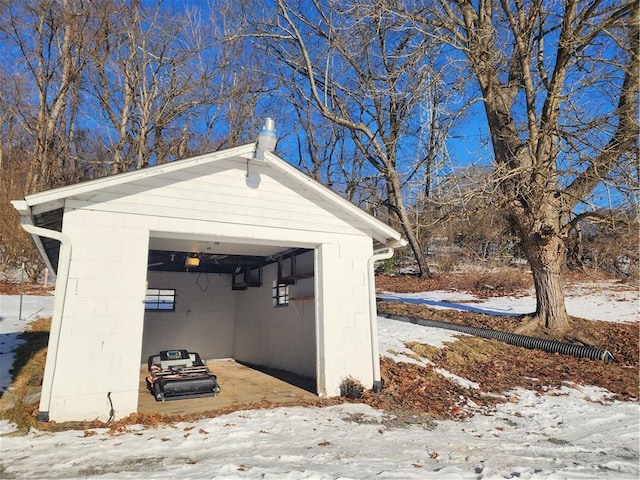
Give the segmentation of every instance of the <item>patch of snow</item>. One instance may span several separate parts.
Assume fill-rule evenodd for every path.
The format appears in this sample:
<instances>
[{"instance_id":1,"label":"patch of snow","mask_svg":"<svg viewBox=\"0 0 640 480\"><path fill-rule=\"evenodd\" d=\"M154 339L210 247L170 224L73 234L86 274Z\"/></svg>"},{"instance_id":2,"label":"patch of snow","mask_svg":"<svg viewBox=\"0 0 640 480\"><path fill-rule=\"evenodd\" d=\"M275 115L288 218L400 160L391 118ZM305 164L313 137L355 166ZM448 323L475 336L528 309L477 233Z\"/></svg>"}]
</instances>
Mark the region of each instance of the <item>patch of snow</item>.
<instances>
[{"instance_id":1,"label":"patch of snow","mask_svg":"<svg viewBox=\"0 0 640 480\"><path fill-rule=\"evenodd\" d=\"M28 323L38 317L46 318L52 316L53 306L53 296L23 295L21 304L20 296L0 295L0 394L9 388L11 383L11 376L10 372L15 358L14 350L22 341L18 336L25 328Z\"/></svg>"},{"instance_id":2,"label":"patch of snow","mask_svg":"<svg viewBox=\"0 0 640 480\"><path fill-rule=\"evenodd\" d=\"M514 400L463 422L443 421L435 425L413 425L403 428L386 426L383 413L364 405L347 404L324 408L298 407L236 412L216 418L149 429L135 428L111 436L105 429L63 432L52 434L33 431L23 437L2 438L4 474L16 478L61 478L158 479L175 478L274 479L421 479L432 476L449 479L477 479L520 478L555 479L638 478L638 405L631 403L608 402L596 403L577 390L565 388L540 396L525 390L514 391Z\"/></svg>"},{"instance_id":3,"label":"patch of snow","mask_svg":"<svg viewBox=\"0 0 640 480\"><path fill-rule=\"evenodd\" d=\"M509 296L481 299L465 292L453 292L437 290L427 292L400 294L384 292L377 297L383 301L399 301L424 305L436 309L453 309L493 315L520 315L534 312L536 307L536 300L533 294L515 297ZM640 290L600 290L594 291L595 285L579 284L566 290L565 295L565 302L567 311L570 315L591 320L596 320L616 322L635 322L640 320Z\"/></svg>"},{"instance_id":4,"label":"patch of snow","mask_svg":"<svg viewBox=\"0 0 640 480\"><path fill-rule=\"evenodd\" d=\"M638 479L640 475L640 405L636 402L612 401L607 391L595 387L576 386L547 391L541 395L521 388L507 393L508 402L480 410L475 416L460 422L443 420L433 424L400 426L386 420L390 414L357 404L346 404L329 407L284 407L267 410L240 411L219 417L155 428L131 427L111 435L107 429L77 430L55 433L32 431L25 436L2 437L0 472L7 478L74 479L78 478L137 479L191 478L316 480L335 479L493 479ZM439 347L461 334L440 330L379 317L380 353L404 361L412 361L404 342L417 341ZM569 311L573 315L610 321L638 321L638 295L618 296L599 295L577 297ZM531 299L505 298L483 300L441 292L394 297L401 300L432 302L439 308L479 308L488 312L525 313L531 309ZM14 301L0 295L2 352L10 349L12 339L26 324L4 309ZM2 420L0 434L13 432L16 426ZM32 311L46 311L35 304Z\"/></svg>"},{"instance_id":5,"label":"patch of snow","mask_svg":"<svg viewBox=\"0 0 640 480\"><path fill-rule=\"evenodd\" d=\"M22 331L28 322L38 317L44 318L52 316L54 295L23 295L22 300L19 295L0 295L0 334L15 331Z\"/></svg>"},{"instance_id":6,"label":"patch of snow","mask_svg":"<svg viewBox=\"0 0 640 480\"><path fill-rule=\"evenodd\" d=\"M473 389L480 389L480 384L463 378L459 376L440 368L436 368L435 371L441 375L445 377L450 379L464 388Z\"/></svg>"}]
</instances>

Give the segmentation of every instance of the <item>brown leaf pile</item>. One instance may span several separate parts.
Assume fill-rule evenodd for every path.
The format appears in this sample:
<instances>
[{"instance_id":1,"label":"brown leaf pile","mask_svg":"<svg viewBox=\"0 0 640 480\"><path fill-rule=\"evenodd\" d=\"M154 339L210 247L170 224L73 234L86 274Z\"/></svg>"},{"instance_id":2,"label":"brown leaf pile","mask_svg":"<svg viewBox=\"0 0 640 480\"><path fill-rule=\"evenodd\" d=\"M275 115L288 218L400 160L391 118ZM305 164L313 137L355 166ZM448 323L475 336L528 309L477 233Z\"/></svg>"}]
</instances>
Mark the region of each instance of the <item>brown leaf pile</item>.
<instances>
[{"instance_id":1,"label":"brown leaf pile","mask_svg":"<svg viewBox=\"0 0 640 480\"><path fill-rule=\"evenodd\" d=\"M381 371L383 383L383 389L381 393L366 392L360 400L376 408L392 411L408 411L421 414L427 413L434 418L443 419L455 418L460 419L466 418L471 413L465 407L470 400L479 405L490 405L503 400L485 395L478 391L465 388L436 372L433 366L422 367L411 363L398 363L386 357L381 357Z\"/></svg>"},{"instance_id":2,"label":"brown leaf pile","mask_svg":"<svg viewBox=\"0 0 640 480\"><path fill-rule=\"evenodd\" d=\"M480 298L500 296L507 294L517 295L525 292L533 287L532 277L529 273L514 269L491 271L487 270L464 274L452 273L426 278L421 278L416 275L376 275L376 290L381 291L411 293L438 290L461 291L472 292Z\"/></svg>"}]
</instances>

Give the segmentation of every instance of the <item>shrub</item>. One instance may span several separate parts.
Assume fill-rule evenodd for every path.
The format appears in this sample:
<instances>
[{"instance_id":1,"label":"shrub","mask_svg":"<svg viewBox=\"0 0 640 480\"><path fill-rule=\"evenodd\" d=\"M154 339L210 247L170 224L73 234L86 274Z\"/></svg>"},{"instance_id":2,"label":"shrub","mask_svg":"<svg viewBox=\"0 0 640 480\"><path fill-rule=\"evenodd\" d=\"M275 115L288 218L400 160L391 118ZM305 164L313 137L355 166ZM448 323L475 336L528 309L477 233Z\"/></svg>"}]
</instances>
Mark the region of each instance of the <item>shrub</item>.
<instances>
[{"instance_id":1,"label":"shrub","mask_svg":"<svg viewBox=\"0 0 640 480\"><path fill-rule=\"evenodd\" d=\"M347 378L343 380L340 386L340 395L347 398L352 399L357 399L361 398L365 390L361 383L357 380L351 377L347 377Z\"/></svg>"}]
</instances>

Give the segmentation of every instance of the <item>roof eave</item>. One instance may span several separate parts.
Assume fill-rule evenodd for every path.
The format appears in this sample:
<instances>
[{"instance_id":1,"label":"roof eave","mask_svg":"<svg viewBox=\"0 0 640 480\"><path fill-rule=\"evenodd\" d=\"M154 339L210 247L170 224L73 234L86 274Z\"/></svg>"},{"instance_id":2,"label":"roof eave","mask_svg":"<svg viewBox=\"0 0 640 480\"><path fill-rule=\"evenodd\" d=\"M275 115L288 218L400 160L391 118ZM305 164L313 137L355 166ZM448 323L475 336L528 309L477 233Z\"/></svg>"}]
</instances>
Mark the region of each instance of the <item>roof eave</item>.
<instances>
[{"instance_id":1,"label":"roof eave","mask_svg":"<svg viewBox=\"0 0 640 480\"><path fill-rule=\"evenodd\" d=\"M20 221L21 225L29 225L36 226L34 220L31 209L25 200L15 200L10 202L20 215ZM45 249L40 236L35 234L29 233L33 240L40 255L49 271L55 274L57 273L55 268Z\"/></svg>"},{"instance_id":2,"label":"roof eave","mask_svg":"<svg viewBox=\"0 0 640 480\"><path fill-rule=\"evenodd\" d=\"M95 190L184 169L197 165L207 164L226 158L237 157L249 159L255 158L256 143L245 144L245 145L159 165L91 180L77 184L57 188L27 195L23 201L12 202L17 210L28 208L29 221L33 224L33 215L36 210L38 214L60 207L66 198L90 192ZM333 202L368 225L371 229L373 239L383 245L392 248L399 248L407 244L399 232L371 215L327 187L314 180L295 167L271 152L264 152L264 160L259 160L273 165L305 183L312 190Z\"/></svg>"}]
</instances>

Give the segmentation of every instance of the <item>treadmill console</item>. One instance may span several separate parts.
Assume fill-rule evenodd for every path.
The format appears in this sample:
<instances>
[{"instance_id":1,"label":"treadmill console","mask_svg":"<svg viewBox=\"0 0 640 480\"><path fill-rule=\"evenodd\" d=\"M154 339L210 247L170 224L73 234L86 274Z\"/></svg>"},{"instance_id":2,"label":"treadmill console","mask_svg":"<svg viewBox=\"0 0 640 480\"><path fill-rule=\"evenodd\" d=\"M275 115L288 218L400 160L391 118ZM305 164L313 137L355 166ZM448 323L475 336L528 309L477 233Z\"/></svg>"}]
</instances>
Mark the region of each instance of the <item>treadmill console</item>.
<instances>
[{"instance_id":1,"label":"treadmill console","mask_svg":"<svg viewBox=\"0 0 640 480\"><path fill-rule=\"evenodd\" d=\"M167 360L179 360L183 358L181 350L168 350L170 351L166 351Z\"/></svg>"}]
</instances>

